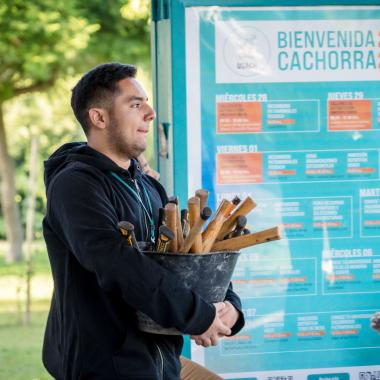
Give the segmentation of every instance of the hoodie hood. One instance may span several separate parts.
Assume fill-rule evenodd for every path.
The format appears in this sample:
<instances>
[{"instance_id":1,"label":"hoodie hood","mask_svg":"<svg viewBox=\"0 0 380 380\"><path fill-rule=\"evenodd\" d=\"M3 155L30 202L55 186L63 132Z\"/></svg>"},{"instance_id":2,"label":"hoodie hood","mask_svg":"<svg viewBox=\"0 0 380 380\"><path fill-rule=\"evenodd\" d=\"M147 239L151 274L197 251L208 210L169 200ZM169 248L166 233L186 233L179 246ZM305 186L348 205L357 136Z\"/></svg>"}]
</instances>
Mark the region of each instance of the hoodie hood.
<instances>
[{"instance_id":1,"label":"hoodie hood","mask_svg":"<svg viewBox=\"0 0 380 380\"><path fill-rule=\"evenodd\" d=\"M47 188L54 177L71 163L76 162L81 162L94 167L105 172L121 172L132 178L140 177L141 173L140 168L134 159L131 160L131 164L128 170L122 168L109 158L101 153L90 147L84 142L72 142L63 145L50 156L49 159L44 162L44 166L45 170L44 179Z\"/></svg>"}]
</instances>

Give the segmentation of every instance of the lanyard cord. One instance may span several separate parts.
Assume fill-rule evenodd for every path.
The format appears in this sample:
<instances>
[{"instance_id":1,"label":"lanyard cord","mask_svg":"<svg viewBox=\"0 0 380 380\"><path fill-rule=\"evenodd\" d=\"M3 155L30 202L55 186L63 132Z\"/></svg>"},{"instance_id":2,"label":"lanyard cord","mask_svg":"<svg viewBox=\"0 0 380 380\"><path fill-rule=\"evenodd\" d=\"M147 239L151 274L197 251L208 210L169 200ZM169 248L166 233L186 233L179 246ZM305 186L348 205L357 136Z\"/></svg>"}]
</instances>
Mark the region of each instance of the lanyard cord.
<instances>
[{"instance_id":1,"label":"lanyard cord","mask_svg":"<svg viewBox=\"0 0 380 380\"><path fill-rule=\"evenodd\" d=\"M147 210L141 197L137 191L136 191L119 176L115 173L111 171L111 175L115 178L129 190L135 197L138 200L142 207L144 212L148 219L150 224L150 238L154 243L155 235L155 226L153 218L153 211L150 199L146 190L145 187L142 182L140 183L144 193L146 199L147 199L148 203L149 211Z\"/></svg>"}]
</instances>

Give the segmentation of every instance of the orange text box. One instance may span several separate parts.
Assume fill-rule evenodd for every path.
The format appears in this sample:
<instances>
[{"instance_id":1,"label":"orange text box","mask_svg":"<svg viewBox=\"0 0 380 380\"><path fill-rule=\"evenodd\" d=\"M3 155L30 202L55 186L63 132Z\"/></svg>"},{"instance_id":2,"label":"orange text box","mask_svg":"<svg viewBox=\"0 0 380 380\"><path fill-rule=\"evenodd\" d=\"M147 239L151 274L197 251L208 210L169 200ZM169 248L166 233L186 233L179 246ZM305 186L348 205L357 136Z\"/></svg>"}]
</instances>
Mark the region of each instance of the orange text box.
<instances>
[{"instance_id":1,"label":"orange text box","mask_svg":"<svg viewBox=\"0 0 380 380\"><path fill-rule=\"evenodd\" d=\"M259 102L217 102L217 133L239 133L260 132L262 129L262 104Z\"/></svg>"},{"instance_id":2,"label":"orange text box","mask_svg":"<svg viewBox=\"0 0 380 380\"><path fill-rule=\"evenodd\" d=\"M364 220L364 225L380 225L380 220L366 220L365 222Z\"/></svg>"},{"instance_id":3,"label":"orange text box","mask_svg":"<svg viewBox=\"0 0 380 380\"><path fill-rule=\"evenodd\" d=\"M319 330L321 331L311 331L299 332L298 331L297 336L302 337L310 337L319 336L323 336L325 335L325 331L323 330Z\"/></svg>"},{"instance_id":4,"label":"orange text box","mask_svg":"<svg viewBox=\"0 0 380 380\"><path fill-rule=\"evenodd\" d=\"M329 102L328 129L332 131L353 130L370 130L372 127L372 121L371 100L331 100Z\"/></svg>"},{"instance_id":5,"label":"orange text box","mask_svg":"<svg viewBox=\"0 0 380 380\"><path fill-rule=\"evenodd\" d=\"M267 339L272 339L287 338L291 336L291 333L289 332L285 332L281 333L272 333L264 334L264 338Z\"/></svg>"},{"instance_id":6,"label":"orange text box","mask_svg":"<svg viewBox=\"0 0 380 380\"><path fill-rule=\"evenodd\" d=\"M262 153L234 153L232 154L217 154L216 159L217 181L218 184L236 184L259 183L263 181L262 166Z\"/></svg>"},{"instance_id":7,"label":"orange text box","mask_svg":"<svg viewBox=\"0 0 380 380\"><path fill-rule=\"evenodd\" d=\"M273 120L268 120L267 123L269 125L291 125L295 124L295 119L285 119L279 120L281 119L277 119Z\"/></svg>"},{"instance_id":8,"label":"orange text box","mask_svg":"<svg viewBox=\"0 0 380 380\"><path fill-rule=\"evenodd\" d=\"M349 329L345 330L333 330L331 331L331 335L335 336L342 335L358 335L358 333L359 333L357 329Z\"/></svg>"}]
</instances>

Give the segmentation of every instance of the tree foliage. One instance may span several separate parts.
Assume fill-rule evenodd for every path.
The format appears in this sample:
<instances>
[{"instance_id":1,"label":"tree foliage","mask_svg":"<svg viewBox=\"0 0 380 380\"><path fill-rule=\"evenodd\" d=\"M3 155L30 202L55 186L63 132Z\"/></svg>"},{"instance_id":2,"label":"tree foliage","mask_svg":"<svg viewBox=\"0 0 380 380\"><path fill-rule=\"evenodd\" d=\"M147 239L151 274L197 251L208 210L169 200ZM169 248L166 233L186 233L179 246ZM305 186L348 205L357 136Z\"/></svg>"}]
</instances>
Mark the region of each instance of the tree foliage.
<instances>
[{"instance_id":1,"label":"tree foliage","mask_svg":"<svg viewBox=\"0 0 380 380\"><path fill-rule=\"evenodd\" d=\"M89 22L99 25L99 30L94 37L90 39L87 54L88 62L92 65L96 59L99 62L110 61L127 61L131 63L137 63L146 67L148 66L150 53L150 27L149 23L150 9L150 2L147 0L133 0L129 1L121 0L115 0L110 3L102 0L93 0L88 2L83 2L82 9L83 13L87 15Z\"/></svg>"},{"instance_id":2,"label":"tree foliage","mask_svg":"<svg viewBox=\"0 0 380 380\"><path fill-rule=\"evenodd\" d=\"M78 57L79 51L84 49L88 46L90 35L99 30L99 25L92 24L80 14L75 0L36 0L32 1L16 0L5 0L0 5L0 101L4 101L26 92L41 89L43 85L51 86L58 77L72 72Z\"/></svg>"},{"instance_id":3,"label":"tree foliage","mask_svg":"<svg viewBox=\"0 0 380 380\"><path fill-rule=\"evenodd\" d=\"M149 67L150 41L149 32L149 0L114 0L110 1L98 0L35 0L31 1L19 0L1 0L0 5L0 106L3 111L8 136L5 135L5 141L0 141L0 148L15 159L16 172L13 176L16 180L17 193L14 198L22 206L28 191L26 180L29 149L29 139L32 134L38 134L40 142L40 159L44 158L63 142L83 137L72 116L69 104L70 89L76 81L79 74L98 64L111 61L118 61L134 63L146 69ZM37 198L40 219L44 205L42 177L40 177ZM0 238L2 234L2 218L0 218ZM3 182L7 179L0 174Z\"/></svg>"},{"instance_id":4,"label":"tree foliage","mask_svg":"<svg viewBox=\"0 0 380 380\"><path fill-rule=\"evenodd\" d=\"M146 64L149 60L149 2L145 0L115 0L111 1L97 0L35 0L31 1L19 0L3 0L0 4L0 102L28 91L38 89L44 84L50 85L59 77L74 74L98 63L111 60L137 62Z\"/></svg>"}]
</instances>

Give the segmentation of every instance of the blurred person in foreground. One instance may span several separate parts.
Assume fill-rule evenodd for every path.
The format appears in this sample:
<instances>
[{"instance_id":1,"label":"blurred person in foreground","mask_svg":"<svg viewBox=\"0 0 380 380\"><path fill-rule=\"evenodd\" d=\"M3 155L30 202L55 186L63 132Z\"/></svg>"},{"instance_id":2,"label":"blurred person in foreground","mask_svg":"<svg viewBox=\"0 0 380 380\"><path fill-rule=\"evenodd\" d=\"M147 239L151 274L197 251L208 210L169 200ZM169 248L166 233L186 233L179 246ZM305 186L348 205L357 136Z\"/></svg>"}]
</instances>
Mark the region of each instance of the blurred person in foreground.
<instances>
[{"instance_id":1,"label":"blurred person in foreground","mask_svg":"<svg viewBox=\"0 0 380 380\"><path fill-rule=\"evenodd\" d=\"M160 174L150 166L144 154L142 153L137 157L137 161L140 167L141 171L145 174L150 176L157 180L161 179L160 178Z\"/></svg>"},{"instance_id":2,"label":"blurred person in foreground","mask_svg":"<svg viewBox=\"0 0 380 380\"><path fill-rule=\"evenodd\" d=\"M192 336L196 343L205 347L216 345L221 337L237 333L245 325L240 302L230 285L224 302L210 304L182 285L178 278L127 244L116 227L119 221L130 221L134 226L137 240L151 242L154 238L154 228L158 218L158 209L168 203L167 195L163 187L152 177L144 174L134 157L140 157L146 148L147 133L155 114L140 83L135 79L136 67L129 65L111 63L98 66L84 75L73 89L71 102L73 110L87 137L87 143L68 143L59 148L45 163L45 180L48 204L43 226L54 282L54 290L44 338L43 355L44 365L53 377L60 380L81 379L163 379L168 380L189 379L200 380L221 378L206 369L180 356L183 344L183 336L147 334L137 329L136 310L142 311L163 327L173 327Z\"/></svg>"},{"instance_id":3,"label":"blurred person in foreground","mask_svg":"<svg viewBox=\"0 0 380 380\"><path fill-rule=\"evenodd\" d=\"M376 331L380 334L380 313L379 311L372 315L371 320L371 328Z\"/></svg>"}]
</instances>

